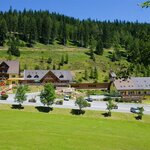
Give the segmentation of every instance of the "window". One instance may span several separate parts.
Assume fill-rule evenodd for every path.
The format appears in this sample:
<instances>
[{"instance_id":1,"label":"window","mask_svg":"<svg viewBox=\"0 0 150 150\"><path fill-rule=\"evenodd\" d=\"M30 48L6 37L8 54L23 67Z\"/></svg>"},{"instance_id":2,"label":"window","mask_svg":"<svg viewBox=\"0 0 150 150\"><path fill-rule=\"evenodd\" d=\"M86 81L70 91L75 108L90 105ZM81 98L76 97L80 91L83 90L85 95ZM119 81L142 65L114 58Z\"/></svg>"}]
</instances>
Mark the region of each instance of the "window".
<instances>
[{"instance_id":1,"label":"window","mask_svg":"<svg viewBox=\"0 0 150 150\"><path fill-rule=\"evenodd\" d=\"M31 78L33 76L29 75L28 74L27 78Z\"/></svg>"},{"instance_id":2,"label":"window","mask_svg":"<svg viewBox=\"0 0 150 150\"><path fill-rule=\"evenodd\" d=\"M60 78L64 78L64 76L62 74L58 77Z\"/></svg>"},{"instance_id":3,"label":"window","mask_svg":"<svg viewBox=\"0 0 150 150\"><path fill-rule=\"evenodd\" d=\"M39 76L37 75L35 75L34 78L39 78Z\"/></svg>"}]
</instances>

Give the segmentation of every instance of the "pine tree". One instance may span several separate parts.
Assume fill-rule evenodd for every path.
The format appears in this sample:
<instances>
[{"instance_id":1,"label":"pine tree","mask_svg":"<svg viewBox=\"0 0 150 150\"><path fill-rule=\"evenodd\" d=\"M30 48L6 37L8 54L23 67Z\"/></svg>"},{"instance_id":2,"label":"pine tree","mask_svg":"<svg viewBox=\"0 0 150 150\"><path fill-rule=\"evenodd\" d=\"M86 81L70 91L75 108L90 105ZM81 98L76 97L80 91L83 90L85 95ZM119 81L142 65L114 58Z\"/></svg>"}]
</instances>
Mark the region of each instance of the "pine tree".
<instances>
[{"instance_id":1,"label":"pine tree","mask_svg":"<svg viewBox=\"0 0 150 150\"><path fill-rule=\"evenodd\" d=\"M50 64L52 63L52 58L49 56L48 60L47 58L47 63Z\"/></svg>"},{"instance_id":2,"label":"pine tree","mask_svg":"<svg viewBox=\"0 0 150 150\"><path fill-rule=\"evenodd\" d=\"M93 68L91 68L90 77L92 80L94 76L93 73Z\"/></svg>"},{"instance_id":3,"label":"pine tree","mask_svg":"<svg viewBox=\"0 0 150 150\"><path fill-rule=\"evenodd\" d=\"M93 49L90 49L90 60L91 58L94 62L95 60L95 58Z\"/></svg>"},{"instance_id":4,"label":"pine tree","mask_svg":"<svg viewBox=\"0 0 150 150\"><path fill-rule=\"evenodd\" d=\"M98 80L98 72L96 66L94 69L94 79Z\"/></svg>"},{"instance_id":5,"label":"pine tree","mask_svg":"<svg viewBox=\"0 0 150 150\"><path fill-rule=\"evenodd\" d=\"M8 49L7 53L15 56L20 57L20 52L18 47L19 43L18 45L18 41L15 37L11 37L10 42L9 41L10 45Z\"/></svg>"},{"instance_id":6,"label":"pine tree","mask_svg":"<svg viewBox=\"0 0 150 150\"><path fill-rule=\"evenodd\" d=\"M52 24L52 28L50 37L51 39L51 43L53 44L57 36L57 30L56 21L54 20Z\"/></svg>"},{"instance_id":7,"label":"pine tree","mask_svg":"<svg viewBox=\"0 0 150 150\"><path fill-rule=\"evenodd\" d=\"M64 64L64 55L62 55L60 65L63 66Z\"/></svg>"},{"instance_id":8,"label":"pine tree","mask_svg":"<svg viewBox=\"0 0 150 150\"><path fill-rule=\"evenodd\" d=\"M24 70L27 70L28 68L27 64L24 65Z\"/></svg>"},{"instance_id":9,"label":"pine tree","mask_svg":"<svg viewBox=\"0 0 150 150\"><path fill-rule=\"evenodd\" d=\"M33 68L36 70L39 70L40 69L39 65L37 65Z\"/></svg>"},{"instance_id":10,"label":"pine tree","mask_svg":"<svg viewBox=\"0 0 150 150\"><path fill-rule=\"evenodd\" d=\"M65 57L65 62L63 63L68 64L69 58L68 54L66 54Z\"/></svg>"},{"instance_id":11,"label":"pine tree","mask_svg":"<svg viewBox=\"0 0 150 150\"><path fill-rule=\"evenodd\" d=\"M57 65L53 64L53 70L56 70L56 66Z\"/></svg>"},{"instance_id":12,"label":"pine tree","mask_svg":"<svg viewBox=\"0 0 150 150\"><path fill-rule=\"evenodd\" d=\"M95 52L97 55L102 55L103 53L103 44L101 40L100 39L97 43L96 49Z\"/></svg>"},{"instance_id":13,"label":"pine tree","mask_svg":"<svg viewBox=\"0 0 150 150\"><path fill-rule=\"evenodd\" d=\"M0 17L0 46L3 46L6 38L7 29L7 25L5 19L3 18L1 19Z\"/></svg>"},{"instance_id":14,"label":"pine tree","mask_svg":"<svg viewBox=\"0 0 150 150\"><path fill-rule=\"evenodd\" d=\"M85 70L84 79L87 80L88 78L88 74L87 70Z\"/></svg>"},{"instance_id":15,"label":"pine tree","mask_svg":"<svg viewBox=\"0 0 150 150\"><path fill-rule=\"evenodd\" d=\"M42 32L41 30L42 34L41 32L42 36L42 43L47 44L49 44L50 40L49 42L50 38L51 26L51 20L49 16L44 16L42 24Z\"/></svg>"}]
</instances>

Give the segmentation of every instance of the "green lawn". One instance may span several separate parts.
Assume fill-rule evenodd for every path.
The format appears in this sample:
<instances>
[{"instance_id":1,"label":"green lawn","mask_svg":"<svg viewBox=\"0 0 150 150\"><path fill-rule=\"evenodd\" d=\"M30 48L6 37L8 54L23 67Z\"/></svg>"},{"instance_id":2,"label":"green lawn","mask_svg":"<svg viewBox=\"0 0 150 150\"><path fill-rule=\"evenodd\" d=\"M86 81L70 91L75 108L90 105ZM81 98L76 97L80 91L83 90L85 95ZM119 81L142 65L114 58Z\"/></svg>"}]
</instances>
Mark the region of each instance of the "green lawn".
<instances>
[{"instance_id":1,"label":"green lawn","mask_svg":"<svg viewBox=\"0 0 150 150\"><path fill-rule=\"evenodd\" d=\"M77 116L70 114L70 109L55 109L49 113L40 113L33 107L27 107L23 110L12 110L9 105L0 105L0 149L3 150L41 150L104 150L149 150L150 144L149 140L150 138L150 116L145 115L142 121L135 120L133 114L113 113L113 116L110 118L104 118L99 111L86 111L85 115L81 116Z\"/></svg>"}]
</instances>

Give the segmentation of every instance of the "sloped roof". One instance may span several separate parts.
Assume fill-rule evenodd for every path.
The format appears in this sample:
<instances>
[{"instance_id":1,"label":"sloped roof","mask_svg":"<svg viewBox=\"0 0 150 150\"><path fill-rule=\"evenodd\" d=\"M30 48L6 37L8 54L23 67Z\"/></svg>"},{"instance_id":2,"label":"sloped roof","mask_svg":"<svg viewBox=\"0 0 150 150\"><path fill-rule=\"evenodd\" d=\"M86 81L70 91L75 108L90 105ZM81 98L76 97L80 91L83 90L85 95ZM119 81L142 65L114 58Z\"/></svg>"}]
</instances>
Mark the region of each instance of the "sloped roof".
<instances>
[{"instance_id":1,"label":"sloped roof","mask_svg":"<svg viewBox=\"0 0 150 150\"><path fill-rule=\"evenodd\" d=\"M58 78L60 79L58 80L64 81L65 80L72 81L73 79L72 75L70 71L62 70L51 70L52 73Z\"/></svg>"},{"instance_id":2,"label":"sloped roof","mask_svg":"<svg viewBox=\"0 0 150 150\"><path fill-rule=\"evenodd\" d=\"M150 90L150 77L130 77L132 78L124 79L118 79L114 81L114 84L117 90Z\"/></svg>"},{"instance_id":3,"label":"sloped roof","mask_svg":"<svg viewBox=\"0 0 150 150\"><path fill-rule=\"evenodd\" d=\"M27 80L40 80L50 71L61 81L67 81L65 80L71 81L73 80L72 75L70 71L60 70L24 70L24 79ZM38 78L35 77L38 76Z\"/></svg>"},{"instance_id":4,"label":"sloped roof","mask_svg":"<svg viewBox=\"0 0 150 150\"><path fill-rule=\"evenodd\" d=\"M9 66L7 73L10 74L19 74L19 61L0 61L0 64L4 62L5 63Z\"/></svg>"},{"instance_id":5,"label":"sloped roof","mask_svg":"<svg viewBox=\"0 0 150 150\"><path fill-rule=\"evenodd\" d=\"M24 79L27 80L36 80L36 79L40 80L50 71L48 70L24 70ZM34 77L37 75L38 75L38 78ZM29 76L30 76L30 77L29 78Z\"/></svg>"}]
</instances>

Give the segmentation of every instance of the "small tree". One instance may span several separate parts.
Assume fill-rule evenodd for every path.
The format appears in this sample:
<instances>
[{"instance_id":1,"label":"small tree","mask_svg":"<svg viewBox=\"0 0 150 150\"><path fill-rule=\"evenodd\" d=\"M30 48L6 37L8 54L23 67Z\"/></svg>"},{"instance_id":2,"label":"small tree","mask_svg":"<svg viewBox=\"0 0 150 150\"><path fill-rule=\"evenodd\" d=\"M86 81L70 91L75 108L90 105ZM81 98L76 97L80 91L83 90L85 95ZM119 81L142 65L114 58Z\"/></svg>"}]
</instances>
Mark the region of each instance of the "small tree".
<instances>
[{"instance_id":1,"label":"small tree","mask_svg":"<svg viewBox=\"0 0 150 150\"><path fill-rule=\"evenodd\" d=\"M95 58L93 49L90 49L89 55L90 53L90 60L91 58L94 62L95 60Z\"/></svg>"},{"instance_id":2,"label":"small tree","mask_svg":"<svg viewBox=\"0 0 150 150\"><path fill-rule=\"evenodd\" d=\"M27 64L24 64L24 70L27 70L28 68Z\"/></svg>"},{"instance_id":3,"label":"small tree","mask_svg":"<svg viewBox=\"0 0 150 150\"><path fill-rule=\"evenodd\" d=\"M86 69L85 72L84 79L87 80L88 78L88 73Z\"/></svg>"},{"instance_id":4,"label":"small tree","mask_svg":"<svg viewBox=\"0 0 150 150\"><path fill-rule=\"evenodd\" d=\"M36 70L39 70L40 69L39 65L37 65L33 68Z\"/></svg>"},{"instance_id":5,"label":"small tree","mask_svg":"<svg viewBox=\"0 0 150 150\"><path fill-rule=\"evenodd\" d=\"M63 66L64 64L64 55L62 55L60 65Z\"/></svg>"},{"instance_id":6,"label":"small tree","mask_svg":"<svg viewBox=\"0 0 150 150\"><path fill-rule=\"evenodd\" d=\"M139 111L137 114L138 114L137 118L141 120L142 120L142 118L144 114L144 108L142 107L138 107Z\"/></svg>"},{"instance_id":7,"label":"small tree","mask_svg":"<svg viewBox=\"0 0 150 150\"><path fill-rule=\"evenodd\" d=\"M96 66L94 69L94 79L98 80L98 72Z\"/></svg>"},{"instance_id":8,"label":"small tree","mask_svg":"<svg viewBox=\"0 0 150 150\"><path fill-rule=\"evenodd\" d=\"M56 65L54 63L53 65L53 70L57 69L56 68Z\"/></svg>"},{"instance_id":9,"label":"small tree","mask_svg":"<svg viewBox=\"0 0 150 150\"><path fill-rule=\"evenodd\" d=\"M53 85L49 83L44 85L44 90L41 91L40 98L41 102L45 105L43 106L47 105L48 106L53 104L54 103L55 95L55 90Z\"/></svg>"},{"instance_id":10,"label":"small tree","mask_svg":"<svg viewBox=\"0 0 150 150\"><path fill-rule=\"evenodd\" d=\"M50 64L52 63L52 58L50 56L47 60L47 63Z\"/></svg>"},{"instance_id":11,"label":"small tree","mask_svg":"<svg viewBox=\"0 0 150 150\"><path fill-rule=\"evenodd\" d=\"M16 92L15 97L15 101L19 103L20 107L21 105L26 99L26 94L25 96L26 92L26 86L22 85L19 85Z\"/></svg>"},{"instance_id":12,"label":"small tree","mask_svg":"<svg viewBox=\"0 0 150 150\"><path fill-rule=\"evenodd\" d=\"M112 100L113 99L109 98L107 104L106 102L108 112L108 116L111 116L111 110L112 110L114 105Z\"/></svg>"},{"instance_id":13,"label":"small tree","mask_svg":"<svg viewBox=\"0 0 150 150\"><path fill-rule=\"evenodd\" d=\"M65 56L65 62L63 63L68 64L69 58L67 53Z\"/></svg>"},{"instance_id":14,"label":"small tree","mask_svg":"<svg viewBox=\"0 0 150 150\"><path fill-rule=\"evenodd\" d=\"M102 55L104 50L103 49L103 44L101 40L100 39L97 43L95 53L98 55Z\"/></svg>"},{"instance_id":15,"label":"small tree","mask_svg":"<svg viewBox=\"0 0 150 150\"><path fill-rule=\"evenodd\" d=\"M94 75L93 74L93 68L91 68L90 77L92 80L93 78Z\"/></svg>"},{"instance_id":16,"label":"small tree","mask_svg":"<svg viewBox=\"0 0 150 150\"><path fill-rule=\"evenodd\" d=\"M13 55L17 57L20 57L20 51L18 47L19 43L17 39L14 37L13 36L9 42L9 47L7 53Z\"/></svg>"},{"instance_id":17,"label":"small tree","mask_svg":"<svg viewBox=\"0 0 150 150\"><path fill-rule=\"evenodd\" d=\"M85 100L84 99L81 95L81 97L78 97L75 102L75 105L78 105L79 109L79 113L81 113L82 109L82 108L89 107L91 105Z\"/></svg>"}]
</instances>

